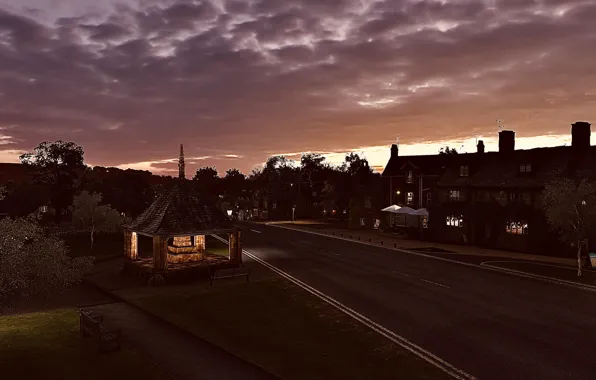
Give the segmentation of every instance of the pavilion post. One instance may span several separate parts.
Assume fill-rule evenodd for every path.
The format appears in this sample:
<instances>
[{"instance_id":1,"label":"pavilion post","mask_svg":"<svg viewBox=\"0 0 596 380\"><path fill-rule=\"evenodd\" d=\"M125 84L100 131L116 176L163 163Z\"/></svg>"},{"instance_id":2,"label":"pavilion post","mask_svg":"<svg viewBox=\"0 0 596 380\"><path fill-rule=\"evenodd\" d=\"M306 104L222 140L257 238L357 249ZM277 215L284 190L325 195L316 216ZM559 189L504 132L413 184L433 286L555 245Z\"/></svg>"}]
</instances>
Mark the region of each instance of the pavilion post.
<instances>
[{"instance_id":1,"label":"pavilion post","mask_svg":"<svg viewBox=\"0 0 596 380\"><path fill-rule=\"evenodd\" d=\"M238 230L230 233L229 236L229 257L230 263L235 264L242 264L242 259L241 236L241 232Z\"/></svg>"},{"instance_id":2,"label":"pavilion post","mask_svg":"<svg viewBox=\"0 0 596 380\"><path fill-rule=\"evenodd\" d=\"M203 252L206 250L206 246L205 243L206 239L205 235L196 235L195 238L195 246L198 252Z\"/></svg>"},{"instance_id":3,"label":"pavilion post","mask_svg":"<svg viewBox=\"0 0 596 380\"><path fill-rule=\"evenodd\" d=\"M124 230L124 255L127 259L134 260L138 258L138 238L137 233L132 231Z\"/></svg>"},{"instance_id":4,"label":"pavilion post","mask_svg":"<svg viewBox=\"0 0 596 380\"><path fill-rule=\"evenodd\" d=\"M165 272L167 269L167 237L163 236L153 236L153 250L154 272Z\"/></svg>"}]
</instances>

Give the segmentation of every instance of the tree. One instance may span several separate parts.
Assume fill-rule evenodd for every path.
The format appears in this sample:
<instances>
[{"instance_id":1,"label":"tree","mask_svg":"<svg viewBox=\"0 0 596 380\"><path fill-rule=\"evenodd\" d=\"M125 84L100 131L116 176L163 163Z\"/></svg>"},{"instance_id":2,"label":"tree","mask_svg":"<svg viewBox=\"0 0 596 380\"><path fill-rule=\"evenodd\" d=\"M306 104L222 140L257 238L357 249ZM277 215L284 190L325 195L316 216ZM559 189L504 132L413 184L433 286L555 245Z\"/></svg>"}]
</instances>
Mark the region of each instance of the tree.
<instances>
[{"instance_id":1,"label":"tree","mask_svg":"<svg viewBox=\"0 0 596 380\"><path fill-rule=\"evenodd\" d=\"M237 199L245 189L245 183L246 177L239 170L235 168L231 168L226 171L226 175L223 179L223 186L227 195L233 197L235 202Z\"/></svg>"},{"instance_id":2,"label":"tree","mask_svg":"<svg viewBox=\"0 0 596 380\"><path fill-rule=\"evenodd\" d=\"M45 234L42 228L31 218L25 218L15 219L5 218L0 221L0 306L6 306L16 299L48 294L55 290L65 288L79 281L82 275L92 267L93 262L91 257L70 258L67 254L68 250L64 242L55 236Z\"/></svg>"},{"instance_id":3,"label":"tree","mask_svg":"<svg viewBox=\"0 0 596 380\"><path fill-rule=\"evenodd\" d=\"M439 155L444 155L451 156L459 154L455 148L451 148L448 146L439 149Z\"/></svg>"},{"instance_id":4,"label":"tree","mask_svg":"<svg viewBox=\"0 0 596 380\"><path fill-rule=\"evenodd\" d=\"M582 267L581 256L582 248L587 240L595 236L596 220L596 182L584 177L577 180L571 178L559 177L546 185L543 191L543 207L546 218L552 228L561 234L561 239L565 242L575 245L577 252L578 276L582 276Z\"/></svg>"},{"instance_id":5,"label":"tree","mask_svg":"<svg viewBox=\"0 0 596 380\"><path fill-rule=\"evenodd\" d=\"M97 193L91 193L84 191L74 198L72 206L72 214L73 224L90 229L90 248L93 249L94 239L95 232L115 232L122 223L123 219L119 212L111 208L111 205L101 205L101 194Z\"/></svg>"},{"instance_id":6,"label":"tree","mask_svg":"<svg viewBox=\"0 0 596 380\"><path fill-rule=\"evenodd\" d=\"M33 168L37 171L36 179L49 188L51 195L51 202L56 212L56 219L58 222L63 212L70 204L78 186L79 173L83 172L85 168L83 157L84 153L83 149L74 142L66 142L59 140L55 142L43 142L36 147L32 153L26 153L20 156L20 159L23 164Z\"/></svg>"},{"instance_id":7,"label":"tree","mask_svg":"<svg viewBox=\"0 0 596 380\"><path fill-rule=\"evenodd\" d=\"M202 167L197 170L193 178L193 179L200 194L204 197L215 199L219 195L220 189L221 180L215 167Z\"/></svg>"}]
</instances>

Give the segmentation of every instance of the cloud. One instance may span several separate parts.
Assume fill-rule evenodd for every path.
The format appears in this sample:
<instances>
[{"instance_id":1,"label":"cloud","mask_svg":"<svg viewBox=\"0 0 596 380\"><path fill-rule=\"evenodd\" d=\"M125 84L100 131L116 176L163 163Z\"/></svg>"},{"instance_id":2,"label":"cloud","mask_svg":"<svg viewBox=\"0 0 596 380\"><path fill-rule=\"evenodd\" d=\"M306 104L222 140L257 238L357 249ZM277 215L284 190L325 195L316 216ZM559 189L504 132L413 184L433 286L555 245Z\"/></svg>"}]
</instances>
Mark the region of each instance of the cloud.
<instances>
[{"instance_id":1,"label":"cloud","mask_svg":"<svg viewBox=\"0 0 596 380\"><path fill-rule=\"evenodd\" d=\"M143 167L161 171L174 170L178 145L183 142L189 155L206 158L189 161L189 171L205 165L217 165L221 172L235 164L245 171L266 160L267 152L291 151L343 152L389 145L399 133L402 144L467 139L475 133L494 133L496 118L504 119L523 137L568 133L569 124L579 119L594 119L596 75L593 68L596 63L596 34L592 25L596 10L592 1L524 0L471 1L391 0L254 0L107 2L98 9L93 1L63 2L60 7L45 8L39 0L25 0L22 7L4 5L6 0L0 0L0 127L12 125L10 150L27 150L47 139L72 139L84 146L87 160L96 164Z\"/></svg>"}]
</instances>

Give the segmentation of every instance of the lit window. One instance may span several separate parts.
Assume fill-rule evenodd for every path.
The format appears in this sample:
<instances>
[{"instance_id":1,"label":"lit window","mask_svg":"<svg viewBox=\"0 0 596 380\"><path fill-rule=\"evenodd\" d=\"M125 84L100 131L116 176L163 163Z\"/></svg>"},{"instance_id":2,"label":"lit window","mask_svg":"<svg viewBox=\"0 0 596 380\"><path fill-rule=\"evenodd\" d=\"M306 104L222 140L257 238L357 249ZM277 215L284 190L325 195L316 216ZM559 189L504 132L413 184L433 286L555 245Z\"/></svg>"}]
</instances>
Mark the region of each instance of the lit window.
<instances>
[{"instance_id":1,"label":"lit window","mask_svg":"<svg viewBox=\"0 0 596 380\"><path fill-rule=\"evenodd\" d=\"M450 200L455 201L461 200L460 199L460 191L458 190L450 190L449 195Z\"/></svg>"},{"instance_id":2,"label":"lit window","mask_svg":"<svg viewBox=\"0 0 596 380\"><path fill-rule=\"evenodd\" d=\"M461 166L460 167L460 176L465 177L469 176L469 166L467 165L463 165Z\"/></svg>"},{"instance_id":3,"label":"lit window","mask_svg":"<svg viewBox=\"0 0 596 380\"><path fill-rule=\"evenodd\" d=\"M407 172L406 182L410 184L413 183L413 174L411 170Z\"/></svg>"},{"instance_id":4,"label":"lit window","mask_svg":"<svg viewBox=\"0 0 596 380\"><path fill-rule=\"evenodd\" d=\"M452 216L447 216L446 219L446 225L452 227L458 227L463 228L464 225L463 220L463 215L458 216L460 217Z\"/></svg>"},{"instance_id":5,"label":"lit window","mask_svg":"<svg viewBox=\"0 0 596 380\"><path fill-rule=\"evenodd\" d=\"M413 204L414 198L414 193L412 192L407 192L406 203L409 204Z\"/></svg>"},{"instance_id":6,"label":"lit window","mask_svg":"<svg viewBox=\"0 0 596 380\"><path fill-rule=\"evenodd\" d=\"M530 164L520 164L519 171L520 169L520 173L528 173L532 172L532 165Z\"/></svg>"},{"instance_id":7,"label":"lit window","mask_svg":"<svg viewBox=\"0 0 596 380\"><path fill-rule=\"evenodd\" d=\"M506 224L506 232L510 234L517 235L527 235L528 233L528 225L526 222L522 222L508 221Z\"/></svg>"}]
</instances>

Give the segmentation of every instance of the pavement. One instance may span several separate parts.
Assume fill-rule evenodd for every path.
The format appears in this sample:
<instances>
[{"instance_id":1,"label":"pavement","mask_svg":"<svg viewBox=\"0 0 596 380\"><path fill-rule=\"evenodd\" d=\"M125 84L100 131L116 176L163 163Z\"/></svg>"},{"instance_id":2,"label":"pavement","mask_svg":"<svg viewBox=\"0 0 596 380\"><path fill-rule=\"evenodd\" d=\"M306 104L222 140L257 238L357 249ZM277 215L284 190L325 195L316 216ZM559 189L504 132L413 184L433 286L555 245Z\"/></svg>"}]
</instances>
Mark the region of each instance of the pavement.
<instances>
[{"instance_id":1,"label":"pavement","mask_svg":"<svg viewBox=\"0 0 596 380\"><path fill-rule=\"evenodd\" d=\"M380 245L381 241L385 245L408 250L418 250L432 247L438 250L434 252L424 251L427 253L447 257L454 256L458 256L458 260L480 264L482 262L490 260L497 260L508 259L530 261L571 266L576 266L576 259L572 257L560 257L530 254L483 248L475 246L449 244L400 238L394 234L371 230L350 230L346 228L338 228L331 225L326 225L319 222L297 222L293 223L285 221L281 222L265 223L268 225L274 225L283 227L316 232L336 236L351 237L357 241L359 236L361 241L369 241Z\"/></svg>"},{"instance_id":2,"label":"pavement","mask_svg":"<svg viewBox=\"0 0 596 380\"><path fill-rule=\"evenodd\" d=\"M596 362L591 351L596 338L596 293L485 269L479 266L464 265L435 259L431 256L418 255L267 225L249 223L243 236L243 248L249 252L415 344L425 349L454 366L482 380L521 379L561 380L566 379L593 379L596 372Z\"/></svg>"}]
</instances>

